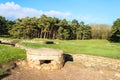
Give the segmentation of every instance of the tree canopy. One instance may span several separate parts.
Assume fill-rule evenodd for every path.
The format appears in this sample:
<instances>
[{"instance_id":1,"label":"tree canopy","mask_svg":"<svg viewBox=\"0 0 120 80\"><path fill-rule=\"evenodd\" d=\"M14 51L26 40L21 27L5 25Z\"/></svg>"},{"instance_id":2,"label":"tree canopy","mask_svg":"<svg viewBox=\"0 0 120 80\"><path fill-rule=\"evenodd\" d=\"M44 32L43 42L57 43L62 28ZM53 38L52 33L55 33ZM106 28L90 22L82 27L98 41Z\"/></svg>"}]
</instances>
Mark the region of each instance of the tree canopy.
<instances>
[{"instance_id":1,"label":"tree canopy","mask_svg":"<svg viewBox=\"0 0 120 80\"><path fill-rule=\"evenodd\" d=\"M55 39L63 39L61 40L66 39L88 39L92 38L90 36L91 30L90 26L84 24L84 21L83 24L80 23L76 20L75 19L70 22L69 22L65 19L59 19L55 17L49 17L45 15L43 15L39 18L35 18L37 17L31 18L27 17L19 19L16 20L14 25L11 26L13 27L9 30L9 34L13 37L18 38L40 38Z\"/></svg>"},{"instance_id":2,"label":"tree canopy","mask_svg":"<svg viewBox=\"0 0 120 80\"><path fill-rule=\"evenodd\" d=\"M68 21L65 19L61 19L54 17L49 17L43 14L39 18L33 17L32 18L28 17L17 19L15 21L7 20L6 21L5 17L0 16L0 36L2 35L6 35L6 34L12 37L17 38L42 38L53 39L70 40L74 39L74 40L78 39L76 40L94 39L108 39L108 38L110 34L110 27L109 29L107 25L102 25L101 23L100 27L101 26L100 28L99 25L91 25L86 24L82 21L79 22L78 20L74 19L72 21ZM98 28L99 26L99 29L96 28ZM117 24L116 22L115 24ZM106 30L103 30L104 29Z\"/></svg>"},{"instance_id":3,"label":"tree canopy","mask_svg":"<svg viewBox=\"0 0 120 80\"><path fill-rule=\"evenodd\" d=\"M120 18L119 18L115 21L114 22L112 28L112 35L111 33L110 41L116 42L120 42Z\"/></svg>"},{"instance_id":4,"label":"tree canopy","mask_svg":"<svg viewBox=\"0 0 120 80\"><path fill-rule=\"evenodd\" d=\"M7 25L6 27L6 23L7 19L6 21L5 17L0 16L0 35L7 33L6 32L7 27L6 29Z\"/></svg>"}]
</instances>

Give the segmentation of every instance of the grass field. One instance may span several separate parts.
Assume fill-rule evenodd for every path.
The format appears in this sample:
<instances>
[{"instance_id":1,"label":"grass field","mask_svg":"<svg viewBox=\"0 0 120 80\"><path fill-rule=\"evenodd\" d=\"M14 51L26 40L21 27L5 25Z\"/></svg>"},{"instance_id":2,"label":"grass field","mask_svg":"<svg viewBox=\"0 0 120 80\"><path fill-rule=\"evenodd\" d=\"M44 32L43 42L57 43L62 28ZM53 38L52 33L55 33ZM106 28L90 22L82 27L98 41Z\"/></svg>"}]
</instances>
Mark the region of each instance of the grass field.
<instances>
[{"instance_id":1,"label":"grass field","mask_svg":"<svg viewBox=\"0 0 120 80\"><path fill-rule=\"evenodd\" d=\"M25 51L26 50L19 49L14 47L2 45L0 43L0 63L4 63L12 60L22 59L20 58L25 59L26 56Z\"/></svg>"},{"instance_id":2,"label":"grass field","mask_svg":"<svg viewBox=\"0 0 120 80\"><path fill-rule=\"evenodd\" d=\"M41 47L53 48L60 49L67 53L76 54L85 54L94 55L107 57L120 59L120 43L110 43L109 41L105 40L62 40L64 41L60 40L55 40L53 41L61 43L59 44L41 44L26 42L21 43L22 45L33 48L43 48Z\"/></svg>"},{"instance_id":3,"label":"grass field","mask_svg":"<svg viewBox=\"0 0 120 80\"><path fill-rule=\"evenodd\" d=\"M0 66L4 63L6 63L10 61L21 59L25 59L26 57L25 50L19 49L14 47L2 45L0 43ZM0 68L0 76L4 74L4 73L7 69L5 67L5 69L1 67ZM7 68L9 68L8 66Z\"/></svg>"}]
</instances>

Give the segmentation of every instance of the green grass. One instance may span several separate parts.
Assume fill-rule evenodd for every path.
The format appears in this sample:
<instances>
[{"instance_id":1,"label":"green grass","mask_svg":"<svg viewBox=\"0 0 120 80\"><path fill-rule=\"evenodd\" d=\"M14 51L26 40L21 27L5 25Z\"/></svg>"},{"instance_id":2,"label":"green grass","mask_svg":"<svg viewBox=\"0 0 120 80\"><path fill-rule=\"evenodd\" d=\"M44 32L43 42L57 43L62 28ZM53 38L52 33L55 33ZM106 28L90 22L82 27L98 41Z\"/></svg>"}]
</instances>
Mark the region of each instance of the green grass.
<instances>
[{"instance_id":1,"label":"green grass","mask_svg":"<svg viewBox=\"0 0 120 80\"><path fill-rule=\"evenodd\" d=\"M4 63L12 60L23 59L27 58L26 57L25 50L20 49L13 47L2 45L0 43L0 63Z\"/></svg>"},{"instance_id":2,"label":"green grass","mask_svg":"<svg viewBox=\"0 0 120 80\"><path fill-rule=\"evenodd\" d=\"M60 49L67 53L78 54L85 54L94 55L107 57L120 59L120 43L110 43L109 41L105 40L63 40L65 41L59 40L53 40L60 43L61 44L41 44L26 42L21 43L22 45L33 48L44 48L42 47L53 48Z\"/></svg>"},{"instance_id":3,"label":"green grass","mask_svg":"<svg viewBox=\"0 0 120 80\"><path fill-rule=\"evenodd\" d=\"M4 63L8 63L7 62L16 60L21 59L26 59L26 55L25 52L26 54L25 50L16 48L15 47L7 46L0 44L0 66ZM7 69L6 68L2 68L0 67L0 76L4 74L4 73ZM9 68L9 67L8 66L8 68Z\"/></svg>"}]
</instances>

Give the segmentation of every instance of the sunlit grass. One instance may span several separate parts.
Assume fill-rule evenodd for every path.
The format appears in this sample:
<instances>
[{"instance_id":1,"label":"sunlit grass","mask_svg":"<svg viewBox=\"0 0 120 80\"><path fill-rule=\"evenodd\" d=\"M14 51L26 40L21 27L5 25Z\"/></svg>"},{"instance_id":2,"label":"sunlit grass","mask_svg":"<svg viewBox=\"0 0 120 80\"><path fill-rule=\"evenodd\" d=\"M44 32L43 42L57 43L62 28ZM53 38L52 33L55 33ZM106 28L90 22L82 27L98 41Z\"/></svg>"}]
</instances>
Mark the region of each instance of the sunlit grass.
<instances>
[{"instance_id":1,"label":"sunlit grass","mask_svg":"<svg viewBox=\"0 0 120 80\"><path fill-rule=\"evenodd\" d=\"M21 43L22 45L33 48L44 48L42 47L53 48L60 49L67 53L76 54L87 54L101 56L109 57L114 58L120 58L120 43L110 43L109 41L105 40L63 40L65 41L59 40L55 40L53 41L61 43L59 44L41 44L26 42Z\"/></svg>"},{"instance_id":2,"label":"sunlit grass","mask_svg":"<svg viewBox=\"0 0 120 80\"><path fill-rule=\"evenodd\" d=\"M2 45L0 43L0 63L8 62L8 61L20 59L25 59L26 56L25 51L25 50L20 49L13 47Z\"/></svg>"}]
</instances>

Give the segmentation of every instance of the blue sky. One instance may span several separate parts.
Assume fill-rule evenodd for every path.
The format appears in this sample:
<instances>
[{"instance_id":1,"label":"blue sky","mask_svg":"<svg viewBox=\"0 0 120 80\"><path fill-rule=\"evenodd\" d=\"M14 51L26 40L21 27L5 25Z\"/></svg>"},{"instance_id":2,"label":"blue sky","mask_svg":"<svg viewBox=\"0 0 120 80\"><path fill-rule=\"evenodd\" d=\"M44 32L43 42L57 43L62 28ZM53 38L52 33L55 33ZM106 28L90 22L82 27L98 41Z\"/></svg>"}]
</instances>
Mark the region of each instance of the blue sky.
<instances>
[{"instance_id":1,"label":"blue sky","mask_svg":"<svg viewBox=\"0 0 120 80\"><path fill-rule=\"evenodd\" d=\"M120 17L120 9L119 11L120 5L120 0L0 0L0 15L7 17L9 19L13 19L20 18L28 16L31 17L35 16L38 17L42 14L45 14L49 16L61 18L66 18L68 20L76 19L80 21L83 21L88 24L96 23L101 24L112 24L116 19Z\"/></svg>"}]
</instances>

